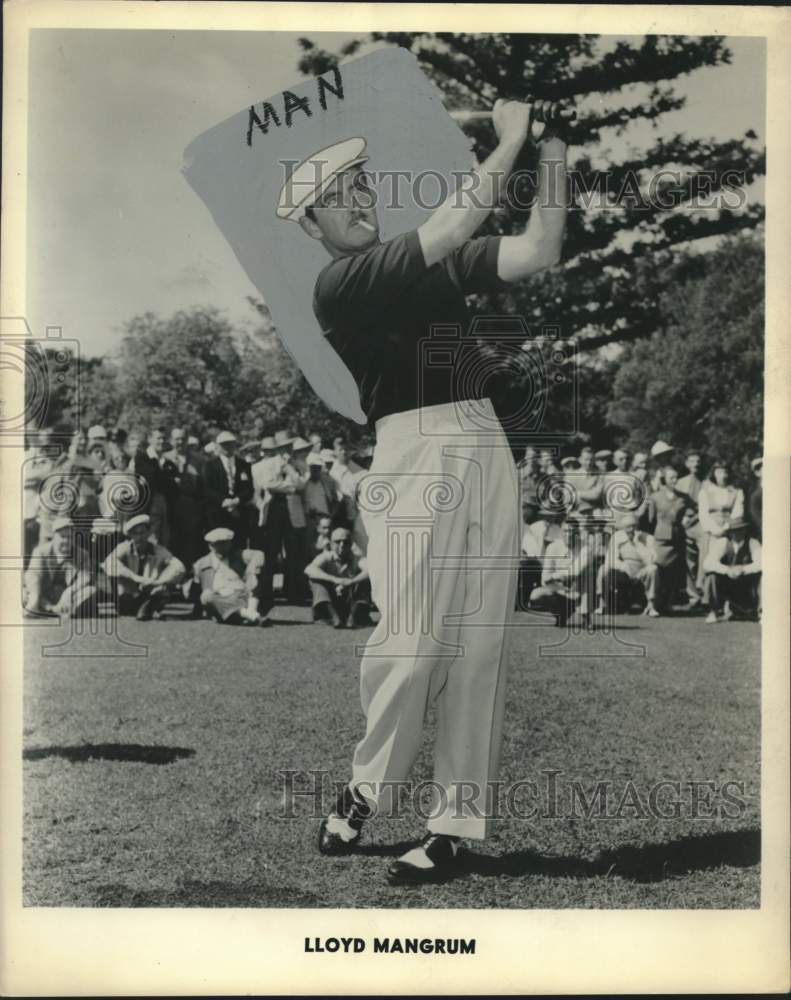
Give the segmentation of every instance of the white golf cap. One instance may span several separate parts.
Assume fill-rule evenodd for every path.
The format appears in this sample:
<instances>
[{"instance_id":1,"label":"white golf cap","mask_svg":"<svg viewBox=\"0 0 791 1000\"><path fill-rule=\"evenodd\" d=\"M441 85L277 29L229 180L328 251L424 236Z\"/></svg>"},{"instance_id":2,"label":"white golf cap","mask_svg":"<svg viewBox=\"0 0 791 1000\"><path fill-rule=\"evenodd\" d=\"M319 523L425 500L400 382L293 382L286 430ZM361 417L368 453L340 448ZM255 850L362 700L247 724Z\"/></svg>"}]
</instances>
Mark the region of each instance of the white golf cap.
<instances>
[{"instance_id":1,"label":"white golf cap","mask_svg":"<svg viewBox=\"0 0 791 1000\"><path fill-rule=\"evenodd\" d=\"M307 208L313 204L336 176L346 170L367 160L369 156L365 153L366 139L359 137L355 137L337 143L312 154L296 166L281 189L277 211L278 218L298 222Z\"/></svg>"},{"instance_id":2,"label":"white golf cap","mask_svg":"<svg viewBox=\"0 0 791 1000\"><path fill-rule=\"evenodd\" d=\"M671 445L659 439L651 448L650 453L652 457L656 457L662 454L666 454L675 450Z\"/></svg>"},{"instance_id":3,"label":"white golf cap","mask_svg":"<svg viewBox=\"0 0 791 1000\"><path fill-rule=\"evenodd\" d=\"M204 540L211 544L224 541L231 541L234 537L234 533L232 529L220 526L208 531L204 536Z\"/></svg>"},{"instance_id":4,"label":"white golf cap","mask_svg":"<svg viewBox=\"0 0 791 1000\"><path fill-rule=\"evenodd\" d=\"M228 443L237 441L237 436L230 431L224 430L219 433L216 438L216 443L219 444Z\"/></svg>"},{"instance_id":5,"label":"white golf cap","mask_svg":"<svg viewBox=\"0 0 791 1000\"><path fill-rule=\"evenodd\" d=\"M150 517L146 514L139 514L127 520L122 528L125 535L128 535L130 531L139 526L150 526Z\"/></svg>"},{"instance_id":6,"label":"white golf cap","mask_svg":"<svg viewBox=\"0 0 791 1000\"><path fill-rule=\"evenodd\" d=\"M94 439L107 439L107 433L104 427L100 425L95 425L90 427L87 433L87 437L89 440Z\"/></svg>"}]
</instances>

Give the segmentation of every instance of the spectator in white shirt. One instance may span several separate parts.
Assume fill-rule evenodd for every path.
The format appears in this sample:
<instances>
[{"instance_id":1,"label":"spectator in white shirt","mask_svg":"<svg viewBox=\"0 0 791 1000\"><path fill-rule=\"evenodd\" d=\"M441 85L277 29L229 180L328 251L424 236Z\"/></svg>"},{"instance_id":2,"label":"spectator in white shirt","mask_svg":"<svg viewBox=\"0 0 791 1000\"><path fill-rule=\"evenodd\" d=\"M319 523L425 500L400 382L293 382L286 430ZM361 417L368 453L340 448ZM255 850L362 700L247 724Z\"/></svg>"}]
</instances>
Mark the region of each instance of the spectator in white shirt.
<instances>
[{"instance_id":1,"label":"spectator in white shirt","mask_svg":"<svg viewBox=\"0 0 791 1000\"><path fill-rule=\"evenodd\" d=\"M734 613L754 620L759 611L762 562L761 544L757 539L749 537L749 523L742 517L731 520L723 535L711 538L704 565L704 598L710 609L706 622L710 624L733 617Z\"/></svg>"},{"instance_id":2,"label":"spectator in white shirt","mask_svg":"<svg viewBox=\"0 0 791 1000\"><path fill-rule=\"evenodd\" d=\"M595 564L596 554L585 536L579 519L572 515L566 520L563 530L563 537L551 542L546 549L540 586L532 591L530 602L531 609L551 612L557 616L556 624L562 627L578 610L585 622L590 613L590 588L589 580L592 574L595 590Z\"/></svg>"},{"instance_id":3,"label":"spectator in white shirt","mask_svg":"<svg viewBox=\"0 0 791 1000\"><path fill-rule=\"evenodd\" d=\"M644 613L651 617L659 617L654 603L658 581L658 574L651 536L637 530L638 518L632 514L627 514L618 519L618 528L613 534L606 559L599 571L598 587L599 603L596 613L629 611L637 602L644 607Z\"/></svg>"},{"instance_id":4,"label":"spectator in white shirt","mask_svg":"<svg viewBox=\"0 0 791 1000\"><path fill-rule=\"evenodd\" d=\"M346 439L340 436L334 439L334 461L329 473L337 484L341 497L341 507L336 518L337 522L351 530L353 541L364 554L367 550L367 536L358 507L357 498L358 481L366 472L349 457L349 451Z\"/></svg>"}]
</instances>

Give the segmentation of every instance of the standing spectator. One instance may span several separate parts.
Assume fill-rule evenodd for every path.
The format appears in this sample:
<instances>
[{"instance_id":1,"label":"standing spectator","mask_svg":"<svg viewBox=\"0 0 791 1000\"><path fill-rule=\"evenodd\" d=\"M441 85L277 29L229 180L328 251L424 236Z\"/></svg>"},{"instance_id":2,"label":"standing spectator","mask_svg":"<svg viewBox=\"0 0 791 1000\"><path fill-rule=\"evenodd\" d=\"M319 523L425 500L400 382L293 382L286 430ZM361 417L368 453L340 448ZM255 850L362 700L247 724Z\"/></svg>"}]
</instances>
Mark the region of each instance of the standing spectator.
<instances>
[{"instance_id":1,"label":"standing spectator","mask_svg":"<svg viewBox=\"0 0 791 1000\"><path fill-rule=\"evenodd\" d=\"M741 519L745 514L744 496L743 491L730 484L729 466L722 460L715 460L710 469L708 478L703 484L699 492L698 503L699 518L701 531L700 538L703 547L699 555L698 587L702 588L704 571L703 567L708 549L713 539L723 537L731 519Z\"/></svg>"},{"instance_id":2,"label":"standing spectator","mask_svg":"<svg viewBox=\"0 0 791 1000\"><path fill-rule=\"evenodd\" d=\"M306 523L301 495L306 482L290 460L293 439L283 430L276 432L274 439L278 454L264 467L259 482L263 491L260 522L262 527L266 578L263 595L266 601L271 600L271 581L279 560L283 558L283 581L286 598L289 603L300 604L302 599Z\"/></svg>"},{"instance_id":3,"label":"standing spectator","mask_svg":"<svg viewBox=\"0 0 791 1000\"><path fill-rule=\"evenodd\" d=\"M650 449L650 465L648 477L649 493L654 493L663 488L663 472L664 468L672 465L675 449L671 445L659 439Z\"/></svg>"},{"instance_id":4,"label":"standing spectator","mask_svg":"<svg viewBox=\"0 0 791 1000\"><path fill-rule=\"evenodd\" d=\"M686 588L691 608L700 604L701 597L698 587L698 582L700 571L700 542L701 530L698 509L700 491L703 484L698 475L701 462L701 453L694 449L687 452L685 460L687 474L678 480L677 489L688 497L693 505L686 515L685 530Z\"/></svg>"},{"instance_id":5,"label":"standing spectator","mask_svg":"<svg viewBox=\"0 0 791 1000\"><path fill-rule=\"evenodd\" d=\"M25 574L25 611L31 615L57 615L77 618L89 614L95 605L97 589L90 572L88 554L79 544L72 520L68 517L56 517L51 524L52 533L50 538L35 548Z\"/></svg>"},{"instance_id":6,"label":"standing spectator","mask_svg":"<svg viewBox=\"0 0 791 1000\"><path fill-rule=\"evenodd\" d=\"M762 538L762 471L763 459L760 457L752 460L751 467L756 480L756 484L750 494L749 501L749 514L754 536L761 540Z\"/></svg>"},{"instance_id":7,"label":"standing spectator","mask_svg":"<svg viewBox=\"0 0 791 1000\"><path fill-rule=\"evenodd\" d=\"M758 616L760 607L761 557L761 544L757 539L749 537L749 526L746 520L740 517L731 520L724 534L712 539L705 560L705 596L710 610L705 622L714 624L721 618L726 621L733 616L734 611L741 616L753 619Z\"/></svg>"},{"instance_id":8,"label":"standing spectator","mask_svg":"<svg viewBox=\"0 0 791 1000\"><path fill-rule=\"evenodd\" d=\"M638 518L633 514L625 514L618 519L617 528L612 537L608 554L599 573L598 587L599 603L596 611L597 615L627 611L639 602L648 616L659 617L655 604L658 580L658 570L656 563L652 537L637 530Z\"/></svg>"},{"instance_id":9,"label":"standing spectator","mask_svg":"<svg viewBox=\"0 0 791 1000\"><path fill-rule=\"evenodd\" d=\"M240 455L253 465L261 458L261 441L264 435L264 431L265 427L263 418L257 414L253 419L251 427L248 432L244 434L244 443L240 451Z\"/></svg>"},{"instance_id":10,"label":"standing spectator","mask_svg":"<svg viewBox=\"0 0 791 1000\"><path fill-rule=\"evenodd\" d=\"M108 457L113 471L122 471L126 469L128 464L128 457L126 454L125 447L127 439L127 433L123 428L117 427L109 433L108 452Z\"/></svg>"},{"instance_id":11,"label":"standing spectator","mask_svg":"<svg viewBox=\"0 0 791 1000\"><path fill-rule=\"evenodd\" d=\"M162 455L162 469L168 485L167 491L171 549L186 567L191 567L203 550L201 542L204 530L205 511L203 482L199 467L188 452L186 431L181 428L173 428L170 437L171 449Z\"/></svg>"},{"instance_id":12,"label":"standing spectator","mask_svg":"<svg viewBox=\"0 0 791 1000\"><path fill-rule=\"evenodd\" d=\"M349 458L348 446L345 438L339 436L334 439L334 460L330 473L337 484L341 497L341 503L336 516L336 524L350 528L354 542L364 554L367 549L367 536L357 504L357 484L364 471L358 464Z\"/></svg>"},{"instance_id":13,"label":"standing spectator","mask_svg":"<svg viewBox=\"0 0 791 1000\"><path fill-rule=\"evenodd\" d=\"M629 469L629 452L623 448L619 448L614 452L612 457L614 466L617 471L621 473L626 473Z\"/></svg>"},{"instance_id":14,"label":"standing spectator","mask_svg":"<svg viewBox=\"0 0 791 1000\"><path fill-rule=\"evenodd\" d=\"M584 516L591 514L595 510L601 508L603 500L604 482L603 476L594 469L594 452L590 446L584 446L579 453L580 472L575 476L578 496L577 505L577 512Z\"/></svg>"},{"instance_id":15,"label":"standing spectator","mask_svg":"<svg viewBox=\"0 0 791 1000\"><path fill-rule=\"evenodd\" d=\"M159 616L169 597L178 595L177 586L185 573L185 567L171 552L155 540L151 531L152 522L149 515L142 514L129 519L124 526L125 541L121 542L108 556L102 567L105 574L117 586L118 613L122 615L135 615L138 620L147 621Z\"/></svg>"},{"instance_id":16,"label":"standing spectator","mask_svg":"<svg viewBox=\"0 0 791 1000\"><path fill-rule=\"evenodd\" d=\"M197 597L196 618L202 606L212 618L225 624L270 626L271 622L267 613L260 612L261 588L261 579L264 563L264 553L254 549L240 549L234 546L234 534L231 528L217 527L205 534L204 539L211 551L195 563L193 589Z\"/></svg>"},{"instance_id":17,"label":"standing spectator","mask_svg":"<svg viewBox=\"0 0 791 1000\"><path fill-rule=\"evenodd\" d=\"M330 474L335 461L335 453L333 449L328 448L321 450L320 455L325 466L325 471Z\"/></svg>"},{"instance_id":18,"label":"standing spectator","mask_svg":"<svg viewBox=\"0 0 791 1000\"><path fill-rule=\"evenodd\" d=\"M322 438L321 435L315 432L308 433L308 439L311 445L310 455L315 455L320 457L323 446Z\"/></svg>"},{"instance_id":19,"label":"standing spectator","mask_svg":"<svg viewBox=\"0 0 791 1000\"><path fill-rule=\"evenodd\" d=\"M312 559L315 550L319 523L324 519L332 519L340 500L337 484L324 468L324 464L318 455L311 453L307 459L308 475L303 494L303 501L307 526L307 547Z\"/></svg>"},{"instance_id":20,"label":"standing spectator","mask_svg":"<svg viewBox=\"0 0 791 1000\"><path fill-rule=\"evenodd\" d=\"M538 463L539 463L539 470L543 473L547 473L551 466L555 464L553 450L550 448L540 448Z\"/></svg>"},{"instance_id":21,"label":"standing spectator","mask_svg":"<svg viewBox=\"0 0 791 1000\"><path fill-rule=\"evenodd\" d=\"M666 466L662 471L662 480L658 490L649 497L647 518L654 537L655 560L659 573L655 603L659 609L668 611L681 585L682 569L685 565L685 516L692 506L689 498L677 490L678 472L671 466Z\"/></svg>"},{"instance_id":22,"label":"standing spectator","mask_svg":"<svg viewBox=\"0 0 791 1000\"><path fill-rule=\"evenodd\" d=\"M310 582L313 598L313 620L326 622L336 628L363 627L372 624L370 617L370 584L365 559L357 557L353 552L351 532L347 528L337 527L332 531L330 551L318 554L306 568L305 572Z\"/></svg>"},{"instance_id":23,"label":"standing spectator","mask_svg":"<svg viewBox=\"0 0 791 1000\"><path fill-rule=\"evenodd\" d=\"M609 449L601 449L594 454L594 466L597 472L602 475L606 475L612 468L612 460L613 452Z\"/></svg>"},{"instance_id":24,"label":"standing spectator","mask_svg":"<svg viewBox=\"0 0 791 1000\"><path fill-rule=\"evenodd\" d=\"M210 528L222 526L231 528L234 532L235 543L239 547L246 547L252 525L250 504L253 498L253 487L251 467L245 460L236 456L237 438L232 432L225 430L216 435L216 453L207 459L204 469L204 485L207 502L207 519Z\"/></svg>"},{"instance_id":25,"label":"standing spectator","mask_svg":"<svg viewBox=\"0 0 791 1000\"><path fill-rule=\"evenodd\" d=\"M168 544L169 536L167 512L167 497L168 483L162 468L162 463L165 447L165 431L161 427L151 431L147 449L142 438L137 439L137 435L130 435L130 441L138 440L137 449L130 462L129 469L144 481L145 486L141 485L143 489L147 488L149 497L146 512L151 520L151 532L159 543L165 546Z\"/></svg>"},{"instance_id":26,"label":"standing spectator","mask_svg":"<svg viewBox=\"0 0 791 1000\"><path fill-rule=\"evenodd\" d=\"M647 454L640 452L634 454L632 462L631 472L636 478L642 482L646 482L647 478Z\"/></svg>"}]
</instances>

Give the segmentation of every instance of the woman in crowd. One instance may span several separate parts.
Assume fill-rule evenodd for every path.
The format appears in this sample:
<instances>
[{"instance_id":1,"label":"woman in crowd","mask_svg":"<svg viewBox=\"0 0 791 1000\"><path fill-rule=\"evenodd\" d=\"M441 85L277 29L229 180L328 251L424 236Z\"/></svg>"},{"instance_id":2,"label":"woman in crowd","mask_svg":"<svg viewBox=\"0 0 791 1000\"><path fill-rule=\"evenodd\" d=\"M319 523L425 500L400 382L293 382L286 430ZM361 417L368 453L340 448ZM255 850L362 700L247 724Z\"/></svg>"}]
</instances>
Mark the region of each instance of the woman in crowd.
<instances>
[{"instance_id":1,"label":"woman in crowd","mask_svg":"<svg viewBox=\"0 0 791 1000\"><path fill-rule=\"evenodd\" d=\"M684 522L686 513L692 506L688 497L677 490L678 473L671 465L662 468L657 490L648 497L647 520L654 538L655 564L658 570L657 592L654 604L657 610L668 610L674 596L679 588L685 563L685 535Z\"/></svg>"},{"instance_id":2,"label":"woman in crowd","mask_svg":"<svg viewBox=\"0 0 791 1000\"><path fill-rule=\"evenodd\" d=\"M710 545L713 539L723 537L727 531L729 523L744 516L745 502L743 491L731 484L728 464L722 460L715 460L709 472L708 478L701 487L698 497L698 506L700 529L700 539L699 568L697 584L701 589L704 581L703 564Z\"/></svg>"}]
</instances>

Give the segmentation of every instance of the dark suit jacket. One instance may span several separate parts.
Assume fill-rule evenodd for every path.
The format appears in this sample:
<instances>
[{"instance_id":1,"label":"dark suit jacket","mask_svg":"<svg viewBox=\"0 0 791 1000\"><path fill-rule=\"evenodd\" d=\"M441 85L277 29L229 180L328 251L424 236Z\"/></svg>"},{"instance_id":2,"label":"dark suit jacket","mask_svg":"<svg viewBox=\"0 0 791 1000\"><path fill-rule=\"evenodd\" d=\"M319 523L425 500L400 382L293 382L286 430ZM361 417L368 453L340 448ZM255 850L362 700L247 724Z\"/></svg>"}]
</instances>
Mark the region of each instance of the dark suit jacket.
<instances>
[{"instance_id":1,"label":"dark suit jacket","mask_svg":"<svg viewBox=\"0 0 791 1000\"><path fill-rule=\"evenodd\" d=\"M250 464L236 456L235 461L235 481L231 490L223 463L219 457L213 456L206 462L203 472L204 483L210 521L214 524L227 524L229 515L222 507L222 501L233 496L238 498L240 502L238 512L247 506L253 497L253 484Z\"/></svg>"}]
</instances>

